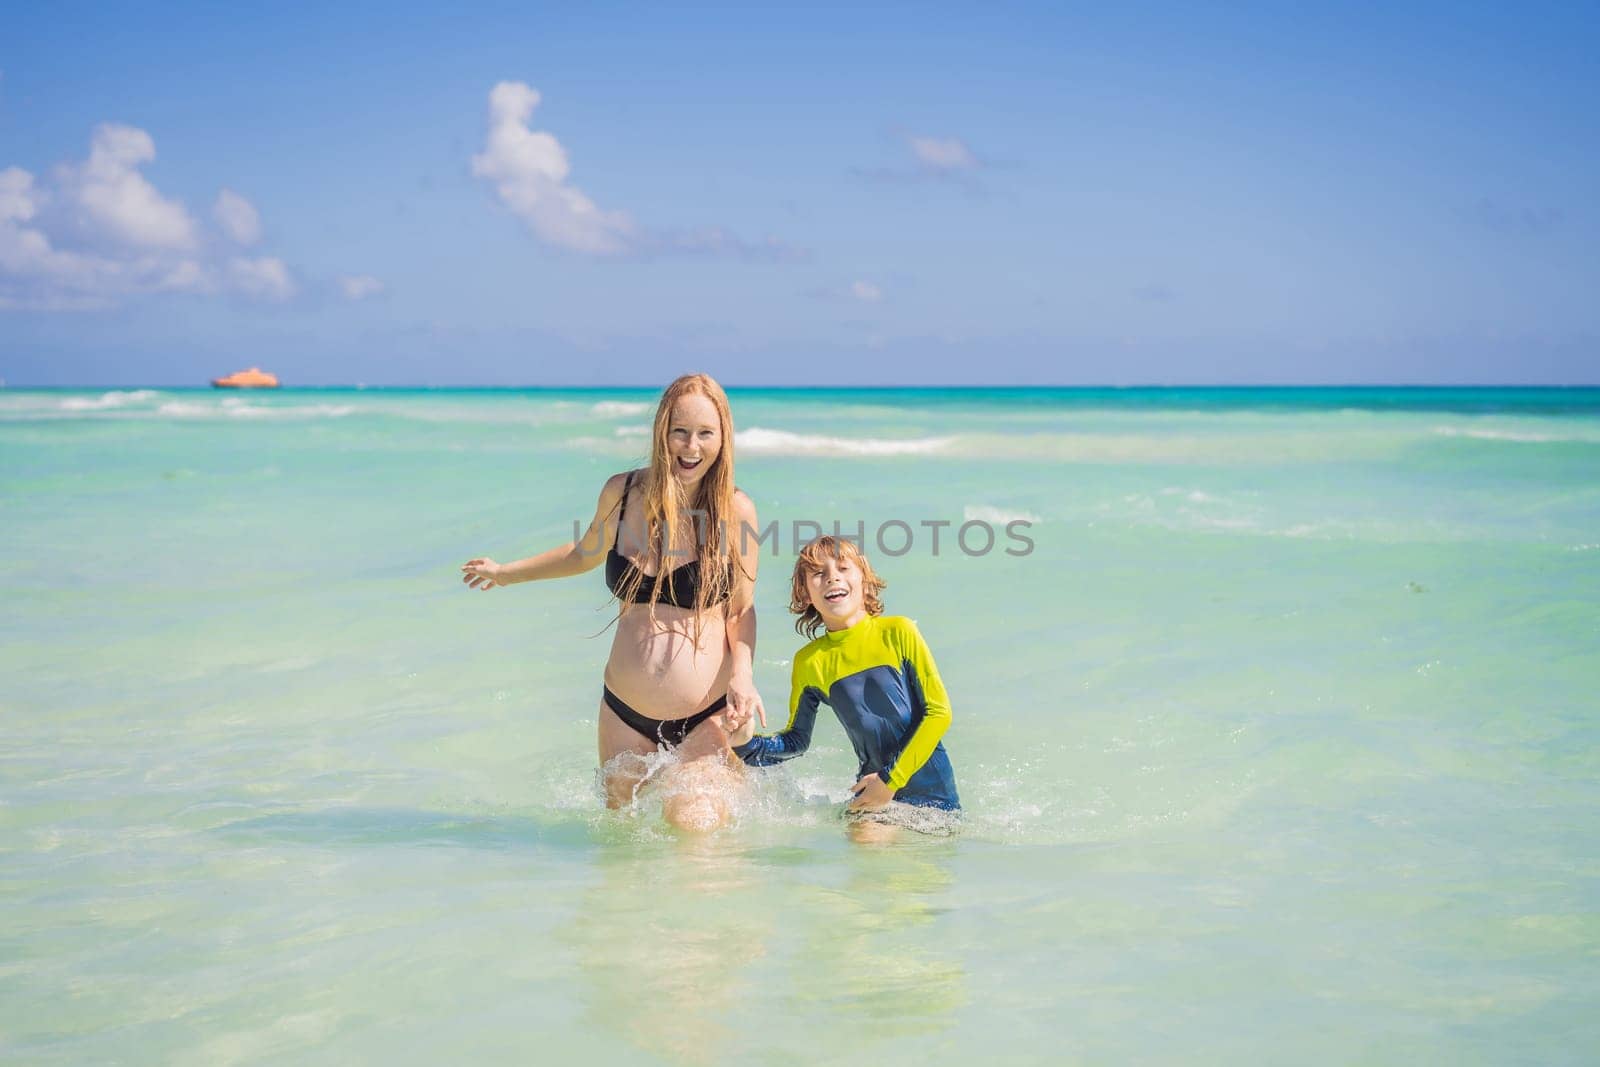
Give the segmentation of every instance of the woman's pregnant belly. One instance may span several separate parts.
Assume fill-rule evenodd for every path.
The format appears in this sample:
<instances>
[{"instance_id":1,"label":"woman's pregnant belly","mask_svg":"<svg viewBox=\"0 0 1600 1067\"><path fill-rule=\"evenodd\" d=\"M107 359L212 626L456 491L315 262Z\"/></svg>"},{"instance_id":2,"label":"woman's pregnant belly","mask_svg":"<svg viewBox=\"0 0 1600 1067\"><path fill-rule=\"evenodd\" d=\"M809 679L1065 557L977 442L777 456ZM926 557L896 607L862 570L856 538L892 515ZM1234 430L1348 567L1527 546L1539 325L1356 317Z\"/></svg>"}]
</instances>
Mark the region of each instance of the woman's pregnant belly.
<instances>
[{"instance_id":1,"label":"woman's pregnant belly","mask_svg":"<svg viewBox=\"0 0 1600 1067\"><path fill-rule=\"evenodd\" d=\"M641 714L658 719L678 719L700 711L726 692L731 663L726 643L725 620L720 608L706 613L697 640L693 631L693 611L659 605L653 622L647 605L628 605L619 619L605 673L605 685L619 698Z\"/></svg>"}]
</instances>

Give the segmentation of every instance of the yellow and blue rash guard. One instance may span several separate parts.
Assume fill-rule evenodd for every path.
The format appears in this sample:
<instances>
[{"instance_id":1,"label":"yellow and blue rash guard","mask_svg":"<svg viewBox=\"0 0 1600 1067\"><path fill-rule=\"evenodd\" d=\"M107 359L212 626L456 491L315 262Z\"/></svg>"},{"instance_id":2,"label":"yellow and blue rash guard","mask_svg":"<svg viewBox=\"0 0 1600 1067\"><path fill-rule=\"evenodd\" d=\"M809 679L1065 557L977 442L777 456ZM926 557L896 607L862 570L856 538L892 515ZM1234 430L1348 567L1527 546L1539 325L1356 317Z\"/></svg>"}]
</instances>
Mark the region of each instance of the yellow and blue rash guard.
<instances>
[{"instance_id":1,"label":"yellow and blue rash guard","mask_svg":"<svg viewBox=\"0 0 1600 1067\"><path fill-rule=\"evenodd\" d=\"M789 725L777 735L759 736L733 750L748 764L758 766L780 762L803 754L809 747L819 702L831 706L849 737L860 762L858 777L876 772L895 793L895 801L952 810L960 808L953 770L941 739L952 719L948 697L928 648L914 622L903 617L867 617L848 629L827 632L800 649L793 662Z\"/></svg>"}]
</instances>

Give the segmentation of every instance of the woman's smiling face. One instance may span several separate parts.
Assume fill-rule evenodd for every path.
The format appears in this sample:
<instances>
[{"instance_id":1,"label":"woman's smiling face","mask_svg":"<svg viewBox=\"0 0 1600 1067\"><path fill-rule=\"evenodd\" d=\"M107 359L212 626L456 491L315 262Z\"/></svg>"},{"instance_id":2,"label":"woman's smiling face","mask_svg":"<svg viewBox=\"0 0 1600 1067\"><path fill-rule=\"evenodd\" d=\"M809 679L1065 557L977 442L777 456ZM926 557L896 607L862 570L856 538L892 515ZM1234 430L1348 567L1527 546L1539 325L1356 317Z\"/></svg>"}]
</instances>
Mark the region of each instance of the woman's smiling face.
<instances>
[{"instance_id":1,"label":"woman's smiling face","mask_svg":"<svg viewBox=\"0 0 1600 1067\"><path fill-rule=\"evenodd\" d=\"M722 430L717 408L711 399L701 394L686 394L674 403L670 416L667 440L669 459L675 477L685 486L697 484L713 464L722 450Z\"/></svg>"}]
</instances>

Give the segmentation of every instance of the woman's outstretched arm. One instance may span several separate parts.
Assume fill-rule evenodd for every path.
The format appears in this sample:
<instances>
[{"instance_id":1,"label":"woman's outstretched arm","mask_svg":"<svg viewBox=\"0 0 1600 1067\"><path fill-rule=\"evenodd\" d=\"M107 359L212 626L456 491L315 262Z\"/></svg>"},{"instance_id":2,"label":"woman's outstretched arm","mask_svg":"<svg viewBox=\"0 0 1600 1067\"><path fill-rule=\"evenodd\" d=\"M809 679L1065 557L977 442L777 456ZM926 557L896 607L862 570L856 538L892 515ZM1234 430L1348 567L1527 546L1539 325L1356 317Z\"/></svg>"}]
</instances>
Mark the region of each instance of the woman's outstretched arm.
<instances>
[{"instance_id":1,"label":"woman's outstretched arm","mask_svg":"<svg viewBox=\"0 0 1600 1067\"><path fill-rule=\"evenodd\" d=\"M597 566L605 557L616 537L616 515L626 483L626 475L620 473L609 478L598 499L594 516L583 537L531 557L504 564L485 557L472 559L462 565L463 581L470 588L486 590L529 581L566 577L586 572Z\"/></svg>"}]
</instances>

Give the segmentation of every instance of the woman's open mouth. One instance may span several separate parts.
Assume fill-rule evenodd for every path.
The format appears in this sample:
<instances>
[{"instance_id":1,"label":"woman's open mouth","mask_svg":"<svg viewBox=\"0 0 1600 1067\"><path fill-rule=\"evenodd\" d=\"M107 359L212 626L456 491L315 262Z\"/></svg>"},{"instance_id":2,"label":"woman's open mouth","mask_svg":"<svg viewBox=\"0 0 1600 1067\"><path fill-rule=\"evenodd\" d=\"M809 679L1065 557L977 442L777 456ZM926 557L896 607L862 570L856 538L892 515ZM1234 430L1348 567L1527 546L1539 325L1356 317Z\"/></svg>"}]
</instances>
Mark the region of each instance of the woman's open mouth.
<instances>
[{"instance_id":1,"label":"woman's open mouth","mask_svg":"<svg viewBox=\"0 0 1600 1067\"><path fill-rule=\"evenodd\" d=\"M682 457L677 457L676 462L679 469L686 472L696 470L701 463L702 459L687 460Z\"/></svg>"}]
</instances>

